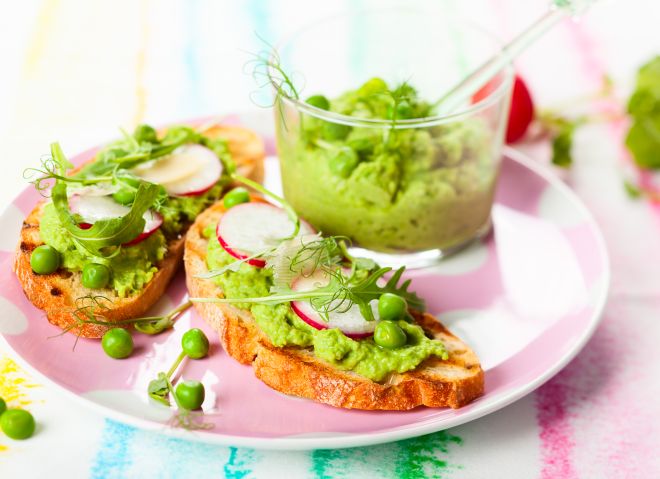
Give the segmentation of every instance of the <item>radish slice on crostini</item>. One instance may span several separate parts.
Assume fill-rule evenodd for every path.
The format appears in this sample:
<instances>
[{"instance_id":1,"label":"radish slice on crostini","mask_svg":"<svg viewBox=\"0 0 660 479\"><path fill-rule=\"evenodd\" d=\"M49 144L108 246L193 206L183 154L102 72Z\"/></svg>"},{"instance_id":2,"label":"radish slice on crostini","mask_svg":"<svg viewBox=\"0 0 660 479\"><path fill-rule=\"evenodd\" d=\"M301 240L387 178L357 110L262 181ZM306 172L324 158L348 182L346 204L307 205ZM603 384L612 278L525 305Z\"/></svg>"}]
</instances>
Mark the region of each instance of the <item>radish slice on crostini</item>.
<instances>
[{"instance_id":1,"label":"radish slice on crostini","mask_svg":"<svg viewBox=\"0 0 660 479\"><path fill-rule=\"evenodd\" d=\"M135 175L148 182L162 185L170 196L195 196L205 193L217 183L223 173L223 166L217 155L210 149L198 144L182 145L165 157L151 161L136 167L132 171Z\"/></svg>"},{"instance_id":2,"label":"radish slice on crostini","mask_svg":"<svg viewBox=\"0 0 660 479\"><path fill-rule=\"evenodd\" d=\"M83 229L88 229L97 221L125 216L131 209L116 202L109 196L90 196L72 195L69 199L69 205L72 212L79 215L83 219L79 226ZM159 213L152 210L147 210L144 214L145 226L142 233L124 245L133 245L147 238L157 230L163 224L163 218Z\"/></svg>"},{"instance_id":3,"label":"radish slice on crostini","mask_svg":"<svg viewBox=\"0 0 660 479\"><path fill-rule=\"evenodd\" d=\"M69 185L67 188L67 192L72 196L76 195L81 196L106 196L111 195L117 191L121 187L116 184L105 183L103 184L97 184L93 185L79 186Z\"/></svg>"},{"instance_id":4,"label":"radish slice on crostini","mask_svg":"<svg viewBox=\"0 0 660 479\"><path fill-rule=\"evenodd\" d=\"M378 319L374 321L368 321L364 319L358 306L354 304L347 310L340 304L336 305L339 310L329 312L327 321L316 311L308 301L295 301L291 303L292 309L304 322L317 329L331 329L338 328L348 337L354 339L362 339L373 335ZM320 271L308 277L300 277L293 282L292 289L299 292L308 291L327 285L329 280L325 272ZM377 300L373 300L370 304L375 317L378 318Z\"/></svg>"},{"instance_id":5,"label":"radish slice on crostini","mask_svg":"<svg viewBox=\"0 0 660 479\"><path fill-rule=\"evenodd\" d=\"M280 207L264 202L250 202L234 206L225 212L218 223L216 230L217 239L226 252L238 259L244 259L273 247L277 246L277 241L290 236L294 229L294 224L285 211ZM299 235L307 235L315 232L311 225L301 220ZM258 267L265 267L266 261L257 257L245 261L249 264Z\"/></svg>"}]
</instances>

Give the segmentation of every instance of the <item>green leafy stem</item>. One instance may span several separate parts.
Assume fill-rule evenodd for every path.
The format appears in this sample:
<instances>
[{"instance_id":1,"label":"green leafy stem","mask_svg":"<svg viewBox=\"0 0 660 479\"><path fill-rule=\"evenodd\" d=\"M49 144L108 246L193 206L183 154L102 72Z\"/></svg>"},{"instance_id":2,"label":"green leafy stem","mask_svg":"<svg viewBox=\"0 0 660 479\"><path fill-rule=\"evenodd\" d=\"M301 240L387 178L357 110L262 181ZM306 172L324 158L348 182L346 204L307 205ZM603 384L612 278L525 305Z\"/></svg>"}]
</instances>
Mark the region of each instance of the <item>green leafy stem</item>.
<instances>
[{"instance_id":1,"label":"green leafy stem","mask_svg":"<svg viewBox=\"0 0 660 479\"><path fill-rule=\"evenodd\" d=\"M252 75L260 88L270 85L274 88L278 97L299 99L300 95L298 90L293 81L292 75L288 73L282 66L280 56L276 49L263 39L260 39L268 48L256 54L253 54L253 59L247 64L252 66Z\"/></svg>"},{"instance_id":2,"label":"green leafy stem","mask_svg":"<svg viewBox=\"0 0 660 479\"><path fill-rule=\"evenodd\" d=\"M112 301L105 296L97 295L87 295L76 299L76 309L72 311L72 315L75 319L75 322L67 327L57 336L61 336L73 329L78 328L86 324L90 324L108 327L113 327L132 326L138 331L144 334L155 335L173 327L174 323L178 316L192 306L192 301L187 301L178 306L168 313L161 316L150 316L116 321L112 321L105 318L104 312L109 310Z\"/></svg>"},{"instance_id":3,"label":"green leafy stem","mask_svg":"<svg viewBox=\"0 0 660 479\"><path fill-rule=\"evenodd\" d=\"M130 210L125 216L96 221L89 229L82 229L79 225L76 217L70 213L67 192L67 184L57 179L51 193L52 201L62 228L68 233L78 249L89 256L103 260L118 254L121 244L131 241L143 231L145 223L143 215L152 205L159 195L161 189L158 185L142 182L139 187ZM51 148L52 159L58 166L59 176L66 177L66 169L71 166L58 143L52 143Z\"/></svg>"},{"instance_id":4,"label":"green leafy stem","mask_svg":"<svg viewBox=\"0 0 660 479\"><path fill-rule=\"evenodd\" d=\"M167 406L171 405L169 397L173 398L177 408L177 412L172 418L170 424L175 427L181 427L188 430L210 429L214 425L205 421L203 413L192 411L182 406L177 397L171 381L172 376L179 367L186 355L183 349L167 372L159 372L156 379L150 381L147 391L149 396L156 401Z\"/></svg>"},{"instance_id":5,"label":"green leafy stem","mask_svg":"<svg viewBox=\"0 0 660 479\"><path fill-rule=\"evenodd\" d=\"M329 283L309 291L289 291L262 297L242 298L189 298L192 303L241 303L274 305L294 301L309 301L313 308L327 321L331 312L346 312L354 305L358 306L363 317L368 321L376 320L369 303L373 300L377 300L382 294L387 293L397 294L405 299L409 307L421 311L425 310L425 302L413 292L408 291L411 280L407 280L397 286L406 267L399 268L382 287L378 284L379 280L393 269L389 268L380 268L368 274L362 279L356 278L354 266L353 274L347 276L340 270L325 270L329 276Z\"/></svg>"}]
</instances>

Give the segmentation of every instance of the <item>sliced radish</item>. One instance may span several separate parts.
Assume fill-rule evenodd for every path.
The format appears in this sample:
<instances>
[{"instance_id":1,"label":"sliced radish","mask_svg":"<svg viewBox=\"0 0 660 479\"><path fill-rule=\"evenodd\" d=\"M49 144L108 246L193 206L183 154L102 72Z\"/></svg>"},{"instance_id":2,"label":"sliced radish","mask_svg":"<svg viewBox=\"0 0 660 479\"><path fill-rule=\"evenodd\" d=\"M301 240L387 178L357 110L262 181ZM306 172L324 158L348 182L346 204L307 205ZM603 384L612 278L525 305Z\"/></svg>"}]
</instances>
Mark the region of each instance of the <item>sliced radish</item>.
<instances>
[{"instance_id":1,"label":"sliced radish","mask_svg":"<svg viewBox=\"0 0 660 479\"><path fill-rule=\"evenodd\" d=\"M278 245L277 241L288 236L293 232L294 224L283 209L269 203L257 202L238 204L225 212L218 223L216 231L218 242L230 255L238 259L244 259ZM299 236L315 233L313 229L308 223L301 221ZM254 258L247 261L248 264L259 267L263 267L267 264L263 259Z\"/></svg>"},{"instance_id":2,"label":"sliced radish","mask_svg":"<svg viewBox=\"0 0 660 479\"><path fill-rule=\"evenodd\" d=\"M86 196L105 196L110 195L116 192L120 187L119 185L110 183L101 184L82 186L69 186L67 190L71 196L75 195Z\"/></svg>"},{"instance_id":3,"label":"sliced radish","mask_svg":"<svg viewBox=\"0 0 660 479\"><path fill-rule=\"evenodd\" d=\"M308 301L295 301L291 303L292 309L304 322L319 330L339 328L347 337L355 339L360 339L368 337L372 335L379 320L367 322L362 315L358 306L354 304L345 312L340 312L342 308L341 304L337 304L339 311L333 311L329 312L327 321L316 311ZM327 285L329 279L323 272L319 272L309 277L299 277L292 285L292 289L299 292L312 290ZM375 317L378 318L377 301L373 300L370 304Z\"/></svg>"},{"instance_id":4,"label":"sliced radish","mask_svg":"<svg viewBox=\"0 0 660 479\"><path fill-rule=\"evenodd\" d=\"M220 160L211 150L200 145L189 145L190 148L195 147L196 155L199 155L205 162L204 166L196 173L184 179L169 183L163 185L168 193L175 196L195 196L200 195L208 191L219 181L223 171L223 166Z\"/></svg>"},{"instance_id":5,"label":"sliced radish","mask_svg":"<svg viewBox=\"0 0 660 479\"><path fill-rule=\"evenodd\" d=\"M217 155L210 149L198 144L190 144L181 146L165 157L140 165L132 170L135 175L149 182L162 185L169 194L175 196L193 196L202 194L214 186L222 176L223 166Z\"/></svg>"},{"instance_id":6,"label":"sliced radish","mask_svg":"<svg viewBox=\"0 0 660 479\"><path fill-rule=\"evenodd\" d=\"M133 168L132 172L146 181L157 184L164 184L174 182L185 179L197 173L205 164L203 156L207 151L213 154L210 150L200 145L183 145L175 150L170 154L139 165Z\"/></svg>"},{"instance_id":7,"label":"sliced radish","mask_svg":"<svg viewBox=\"0 0 660 479\"><path fill-rule=\"evenodd\" d=\"M97 221L125 216L131 209L116 202L109 196L90 196L72 195L69 199L69 205L72 212L81 216L82 222L78 225L83 229L88 229ZM132 245L140 242L147 238L157 230L163 224L163 217L157 212L148 209L144 214L145 226L142 233L124 245Z\"/></svg>"}]
</instances>

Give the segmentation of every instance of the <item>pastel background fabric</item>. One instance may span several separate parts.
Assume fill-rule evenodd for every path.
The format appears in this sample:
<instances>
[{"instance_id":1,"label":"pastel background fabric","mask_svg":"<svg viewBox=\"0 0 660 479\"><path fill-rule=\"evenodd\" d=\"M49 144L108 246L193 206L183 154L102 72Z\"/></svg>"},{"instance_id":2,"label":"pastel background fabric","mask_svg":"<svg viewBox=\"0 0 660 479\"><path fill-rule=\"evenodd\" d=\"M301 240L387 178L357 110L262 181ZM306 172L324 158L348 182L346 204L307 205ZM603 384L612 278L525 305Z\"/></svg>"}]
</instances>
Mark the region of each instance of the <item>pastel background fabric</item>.
<instances>
[{"instance_id":1,"label":"pastel background fabric","mask_svg":"<svg viewBox=\"0 0 660 479\"><path fill-rule=\"evenodd\" d=\"M205 445L166 437L113 421L21 371L8 352L0 351L0 395L12 404L31 408L40 426L31 440L18 443L0 435L0 477L78 477L82 478L279 477L341 478L346 477L461 477L562 478L653 477L660 474L660 364L657 345L660 337L660 252L660 205L627 198L622 186L627 157L621 146L625 120L592 123L579 130L575 145L576 166L568 173L560 173L591 209L605 234L612 261L613 274L610 298L602 324L582 353L564 370L536 392L493 415L447 431L391 444L356 449L304 452L274 452ZM0 53L3 63L0 85L0 150L1 154L0 197L5 205L25 186L21 171L47 152L50 141L59 140L70 154L111 138L119 125L130 128L142 120L159 123L257 108L251 98L256 84L242 69L251 53L262 47L255 33L272 42L303 24L335 12L395 3L370 1L182 1L128 0L111 2L64 0L3 2L0 18ZM595 106L605 112L620 111L634 80L636 67L660 51L657 23L660 18L660 5L651 0L603 1L580 23L565 22L526 53L518 64L540 106L570 105L600 88L604 74L613 79L617 94ZM472 17L507 39L544 8L544 1L471 0L460 2L417 2L439 10L448 8ZM538 143L522 146L540 161L548 161L548 145ZM0 328L13 305L0 302ZM0 235L0 242L12 245L16 239ZM356 28L353 41L360 42L360 31Z\"/></svg>"}]
</instances>

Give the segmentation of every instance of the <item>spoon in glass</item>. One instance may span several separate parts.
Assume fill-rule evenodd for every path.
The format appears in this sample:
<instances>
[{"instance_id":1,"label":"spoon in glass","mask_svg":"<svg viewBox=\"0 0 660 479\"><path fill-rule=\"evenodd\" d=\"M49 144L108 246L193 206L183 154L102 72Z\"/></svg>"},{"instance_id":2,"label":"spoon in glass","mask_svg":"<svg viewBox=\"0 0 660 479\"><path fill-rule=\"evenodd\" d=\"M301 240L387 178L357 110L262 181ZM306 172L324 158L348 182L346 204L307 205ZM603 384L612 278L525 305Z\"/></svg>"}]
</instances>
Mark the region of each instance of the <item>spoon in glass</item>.
<instances>
[{"instance_id":1,"label":"spoon in glass","mask_svg":"<svg viewBox=\"0 0 660 479\"><path fill-rule=\"evenodd\" d=\"M501 70L546 32L567 16L577 16L581 14L597 0L551 0L550 9L500 50L497 55L489 59L451 89L437 101L437 113L442 114L450 114L454 112L467 101Z\"/></svg>"}]
</instances>

